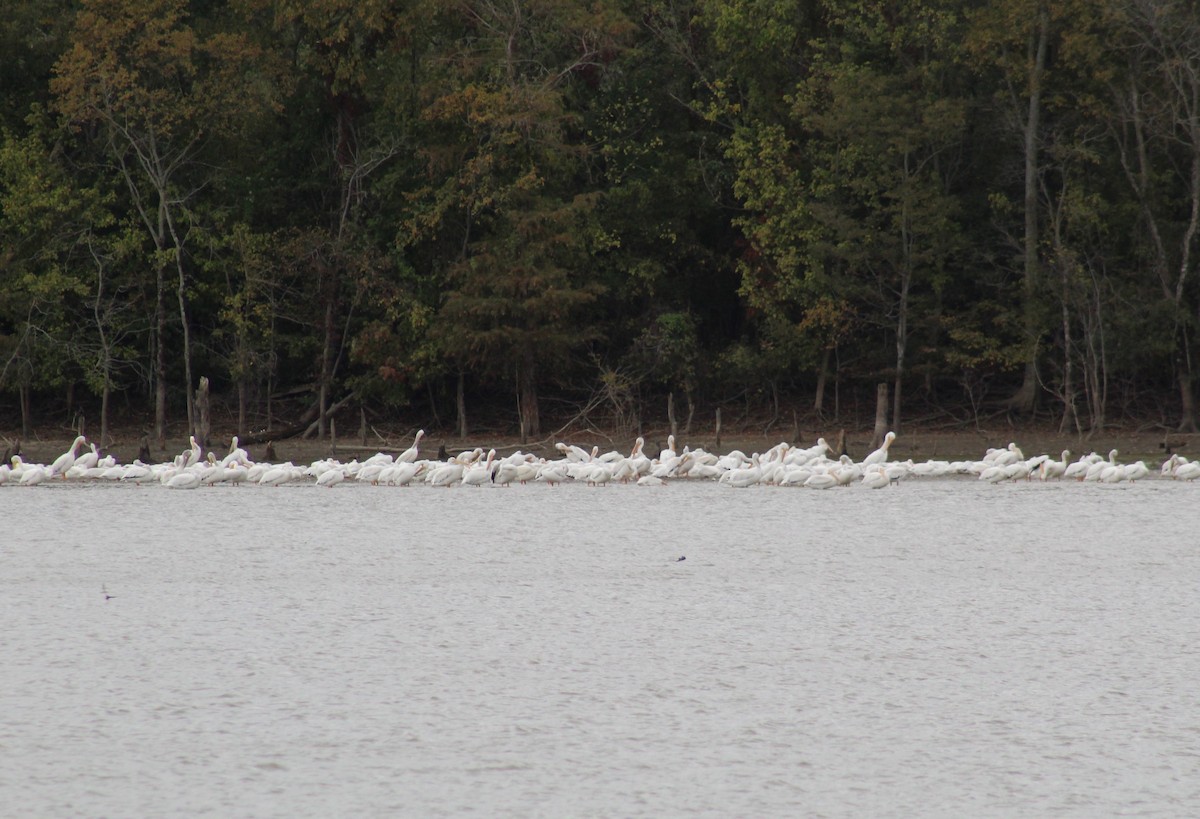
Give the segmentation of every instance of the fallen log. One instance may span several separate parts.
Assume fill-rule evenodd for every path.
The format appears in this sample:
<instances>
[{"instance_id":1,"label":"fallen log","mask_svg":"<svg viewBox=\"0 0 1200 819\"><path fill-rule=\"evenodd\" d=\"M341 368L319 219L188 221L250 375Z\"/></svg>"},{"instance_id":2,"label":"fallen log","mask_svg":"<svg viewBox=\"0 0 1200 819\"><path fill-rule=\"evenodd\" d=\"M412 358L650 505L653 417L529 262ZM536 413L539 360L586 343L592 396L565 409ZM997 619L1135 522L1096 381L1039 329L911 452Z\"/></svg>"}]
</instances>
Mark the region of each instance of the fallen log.
<instances>
[{"instance_id":1,"label":"fallen log","mask_svg":"<svg viewBox=\"0 0 1200 819\"><path fill-rule=\"evenodd\" d=\"M285 427L257 431L239 437L239 442L244 445L260 444L270 441L286 440L301 435L308 437L317 429L320 414L319 401L316 401L293 423ZM344 398L330 407L325 414L327 419L352 399L357 394L353 391Z\"/></svg>"}]
</instances>

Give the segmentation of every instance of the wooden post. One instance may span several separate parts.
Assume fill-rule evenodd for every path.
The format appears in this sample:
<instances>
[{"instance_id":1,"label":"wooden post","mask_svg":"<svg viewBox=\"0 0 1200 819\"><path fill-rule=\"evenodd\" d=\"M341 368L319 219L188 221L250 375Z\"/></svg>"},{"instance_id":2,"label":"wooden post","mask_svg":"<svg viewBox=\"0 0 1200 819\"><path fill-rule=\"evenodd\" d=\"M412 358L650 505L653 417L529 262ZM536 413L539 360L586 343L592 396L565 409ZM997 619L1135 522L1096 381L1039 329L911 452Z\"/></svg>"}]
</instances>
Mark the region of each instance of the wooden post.
<instances>
[{"instance_id":1,"label":"wooden post","mask_svg":"<svg viewBox=\"0 0 1200 819\"><path fill-rule=\"evenodd\" d=\"M715 433L715 444L714 448L719 450L721 446L721 429L722 425L721 418L721 408L716 408Z\"/></svg>"},{"instance_id":2,"label":"wooden post","mask_svg":"<svg viewBox=\"0 0 1200 819\"><path fill-rule=\"evenodd\" d=\"M888 384L884 382L877 385L877 400L875 426L871 446L872 450L877 449L882 443L888 429Z\"/></svg>"},{"instance_id":3,"label":"wooden post","mask_svg":"<svg viewBox=\"0 0 1200 819\"><path fill-rule=\"evenodd\" d=\"M364 405L360 404L360 425L359 432L360 446L364 448L366 447L367 439L367 430L368 428Z\"/></svg>"},{"instance_id":4,"label":"wooden post","mask_svg":"<svg viewBox=\"0 0 1200 819\"><path fill-rule=\"evenodd\" d=\"M669 392L668 397L667 410L670 427L670 434L673 436L678 437L678 427L674 407L674 392Z\"/></svg>"},{"instance_id":5,"label":"wooden post","mask_svg":"<svg viewBox=\"0 0 1200 819\"><path fill-rule=\"evenodd\" d=\"M794 408L792 411L793 419L793 425L791 438L791 442L797 445L800 441L800 431L797 412Z\"/></svg>"},{"instance_id":6,"label":"wooden post","mask_svg":"<svg viewBox=\"0 0 1200 819\"><path fill-rule=\"evenodd\" d=\"M839 433L836 449L839 458L843 455L848 455L845 440L846 439L845 430L841 429Z\"/></svg>"},{"instance_id":7,"label":"wooden post","mask_svg":"<svg viewBox=\"0 0 1200 819\"><path fill-rule=\"evenodd\" d=\"M334 458L337 454L337 442L336 419L331 417L329 420L330 455L330 456Z\"/></svg>"}]
</instances>

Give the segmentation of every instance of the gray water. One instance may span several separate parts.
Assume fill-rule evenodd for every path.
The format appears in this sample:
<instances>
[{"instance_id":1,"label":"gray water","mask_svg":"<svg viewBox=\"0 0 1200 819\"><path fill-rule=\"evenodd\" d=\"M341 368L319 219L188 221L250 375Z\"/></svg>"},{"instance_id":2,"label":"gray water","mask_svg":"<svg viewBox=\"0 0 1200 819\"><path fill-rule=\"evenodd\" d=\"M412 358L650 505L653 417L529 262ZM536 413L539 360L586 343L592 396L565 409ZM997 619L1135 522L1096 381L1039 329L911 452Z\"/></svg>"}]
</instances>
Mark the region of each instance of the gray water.
<instances>
[{"instance_id":1,"label":"gray water","mask_svg":"<svg viewBox=\"0 0 1200 819\"><path fill-rule=\"evenodd\" d=\"M911 480L888 490L733 489L707 482L663 487L460 489L284 486L168 491L156 486L60 486L0 490L0 814L7 816L597 816L1186 816L1200 812L1200 547L1196 487L1158 480L1116 486Z\"/></svg>"}]
</instances>

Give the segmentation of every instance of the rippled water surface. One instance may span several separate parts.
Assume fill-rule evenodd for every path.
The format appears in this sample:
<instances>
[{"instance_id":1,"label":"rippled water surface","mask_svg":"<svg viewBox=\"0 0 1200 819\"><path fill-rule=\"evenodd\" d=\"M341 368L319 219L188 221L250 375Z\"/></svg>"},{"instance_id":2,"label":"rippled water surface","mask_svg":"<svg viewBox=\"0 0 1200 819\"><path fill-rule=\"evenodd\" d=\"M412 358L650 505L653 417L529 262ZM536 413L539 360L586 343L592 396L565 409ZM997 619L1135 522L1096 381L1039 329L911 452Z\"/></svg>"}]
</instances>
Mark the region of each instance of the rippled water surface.
<instances>
[{"instance_id":1,"label":"rippled water surface","mask_svg":"<svg viewBox=\"0 0 1200 819\"><path fill-rule=\"evenodd\" d=\"M460 489L307 486L219 488L182 492L130 485L0 490L0 814L20 816L966 816L1196 815L1200 808L1200 541L1197 487L1156 480L1112 487L910 480L893 489L814 491L676 483L667 487Z\"/></svg>"}]
</instances>

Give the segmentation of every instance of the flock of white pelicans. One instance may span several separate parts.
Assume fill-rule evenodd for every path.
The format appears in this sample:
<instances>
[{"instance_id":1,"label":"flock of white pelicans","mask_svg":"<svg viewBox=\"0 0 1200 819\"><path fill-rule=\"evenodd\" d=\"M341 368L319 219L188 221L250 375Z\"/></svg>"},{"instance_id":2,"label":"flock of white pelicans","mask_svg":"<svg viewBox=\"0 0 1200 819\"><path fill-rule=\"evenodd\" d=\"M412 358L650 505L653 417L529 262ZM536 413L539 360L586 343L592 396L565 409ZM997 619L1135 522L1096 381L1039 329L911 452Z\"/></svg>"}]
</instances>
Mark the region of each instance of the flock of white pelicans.
<instances>
[{"instance_id":1,"label":"flock of white pelicans","mask_svg":"<svg viewBox=\"0 0 1200 819\"><path fill-rule=\"evenodd\" d=\"M881 446L857 463L846 455L834 459L824 437L808 449L781 443L764 452L747 455L737 450L720 456L701 449L676 451L674 436L669 436L667 446L653 458L644 452L644 438L638 437L629 455L556 443L560 458L546 459L519 451L504 457L475 448L443 461L419 458L419 445L425 432L419 430L411 447L397 456L380 453L361 461L321 460L308 464L253 462L234 436L229 453L220 459L211 451L205 457L194 437L189 448L169 463L120 465L110 456L102 457L83 435L50 465L26 463L17 455L0 468L0 485L32 486L60 481L94 481L160 485L173 489L194 489L205 486L253 484L271 486L294 483L308 483L331 488L345 481L393 486L420 484L442 487L580 482L596 487L618 482L657 487L676 479L713 480L739 488L766 485L827 489L855 485L871 488L884 488L910 477L974 476L985 482L1070 479L1110 484L1136 481L1152 473L1144 461L1118 464L1116 449L1105 458L1093 452L1073 461L1068 450L1057 460L1042 454L1028 459L1014 442L1002 449L990 449L979 461L892 461L888 455L896 434L888 432ZM1173 454L1160 468L1161 477L1190 481L1200 477L1200 463Z\"/></svg>"}]
</instances>

